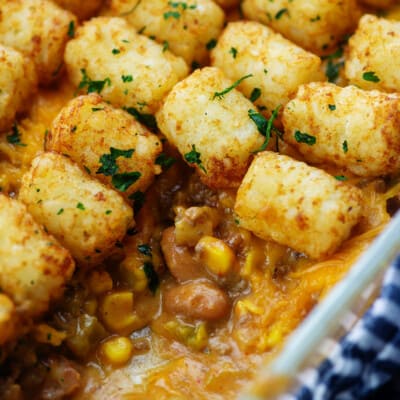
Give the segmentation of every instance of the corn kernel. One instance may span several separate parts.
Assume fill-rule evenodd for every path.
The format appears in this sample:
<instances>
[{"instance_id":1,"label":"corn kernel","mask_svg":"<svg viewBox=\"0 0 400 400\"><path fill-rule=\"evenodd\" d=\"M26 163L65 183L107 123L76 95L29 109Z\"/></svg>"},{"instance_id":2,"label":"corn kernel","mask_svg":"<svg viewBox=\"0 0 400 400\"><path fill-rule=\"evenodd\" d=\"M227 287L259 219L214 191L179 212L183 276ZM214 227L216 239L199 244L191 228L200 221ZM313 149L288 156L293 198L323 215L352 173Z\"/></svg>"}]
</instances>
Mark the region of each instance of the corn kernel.
<instances>
[{"instance_id":1,"label":"corn kernel","mask_svg":"<svg viewBox=\"0 0 400 400\"><path fill-rule=\"evenodd\" d=\"M113 282L111 277L106 271L102 270L95 270L91 272L89 276L88 281L89 288L93 294L98 295L106 292L111 290L113 286Z\"/></svg>"},{"instance_id":2,"label":"corn kernel","mask_svg":"<svg viewBox=\"0 0 400 400\"><path fill-rule=\"evenodd\" d=\"M261 315L264 313L263 309L252 302L250 300L244 299L245 300L240 300L236 303L235 310L235 312L239 315L237 316L242 316L246 314L251 313L255 315Z\"/></svg>"},{"instance_id":3,"label":"corn kernel","mask_svg":"<svg viewBox=\"0 0 400 400\"><path fill-rule=\"evenodd\" d=\"M219 276L223 276L227 275L234 265L235 261L235 255L230 247L221 240L211 236L205 236L200 239L195 248L196 252L198 252L200 256L200 259L208 270L212 273Z\"/></svg>"},{"instance_id":4,"label":"corn kernel","mask_svg":"<svg viewBox=\"0 0 400 400\"><path fill-rule=\"evenodd\" d=\"M107 363L115 366L119 366L127 363L130 359L132 355L133 349L132 343L129 338L123 337L114 337L101 344L101 349L100 349L103 360Z\"/></svg>"},{"instance_id":5,"label":"corn kernel","mask_svg":"<svg viewBox=\"0 0 400 400\"><path fill-rule=\"evenodd\" d=\"M99 309L100 317L109 330L121 334L128 334L134 331L140 324L140 318L135 314L133 309L134 303L133 292L123 291L125 292L116 292L106 295L100 305Z\"/></svg>"},{"instance_id":6,"label":"corn kernel","mask_svg":"<svg viewBox=\"0 0 400 400\"><path fill-rule=\"evenodd\" d=\"M50 344L53 346L60 346L63 341L67 336L65 332L58 331L50 326L44 323L35 326L34 331L34 337L37 342Z\"/></svg>"}]
</instances>

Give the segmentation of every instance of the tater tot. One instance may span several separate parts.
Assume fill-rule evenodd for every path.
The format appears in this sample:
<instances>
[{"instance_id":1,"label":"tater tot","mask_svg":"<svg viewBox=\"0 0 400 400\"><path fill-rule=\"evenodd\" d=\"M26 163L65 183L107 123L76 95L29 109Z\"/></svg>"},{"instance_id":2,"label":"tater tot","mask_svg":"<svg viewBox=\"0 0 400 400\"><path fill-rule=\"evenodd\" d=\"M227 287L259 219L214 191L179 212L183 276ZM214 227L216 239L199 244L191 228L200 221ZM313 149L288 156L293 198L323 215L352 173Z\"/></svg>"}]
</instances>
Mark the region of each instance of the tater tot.
<instances>
[{"instance_id":1,"label":"tater tot","mask_svg":"<svg viewBox=\"0 0 400 400\"><path fill-rule=\"evenodd\" d=\"M133 224L133 212L120 195L89 176L70 160L66 157L55 153L43 153L34 159L30 170L23 176L19 197L27 206L29 211L33 216L39 222L67 248L81 265L93 265L97 264L110 254L116 244L124 237L126 232Z\"/></svg>"},{"instance_id":2,"label":"tater tot","mask_svg":"<svg viewBox=\"0 0 400 400\"><path fill-rule=\"evenodd\" d=\"M49 0L0 0L0 39L0 43L15 48L31 58L35 64L40 84L49 84L57 78L61 70L65 45L69 38L70 24L76 25L76 17L71 13L62 9Z\"/></svg>"},{"instance_id":3,"label":"tater tot","mask_svg":"<svg viewBox=\"0 0 400 400\"><path fill-rule=\"evenodd\" d=\"M386 94L376 91L364 91L352 86L342 88L330 83L312 83L301 86L295 98L287 104L284 110L282 120L284 127L284 140L299 150L307 161L315 163L326 162L348 168L352 173L362 176L378 176L392 173L400 170L400 96L396 94Z\"/></svg>"},{"instance_id":4,"label":"tater tot","mask_svg":"<svg viewBox=\"0 0 400 400\"><path fill-rule=\"evenodd\" d=\"M101 17L90 20L77 30L75 38L68 43L65 53L65 60L71 81L81 89L88 93L93 92L101 93L104 99L119 107L133 107L142 113L155 112L158 108L162 99L178 81L187 75L188 68L184 60L168 51L164 51L161 45L142 35L137 34L134 29L123 18L114 18Z\"/></svg>"},{"instance_id":5,"label":"tater tot","mask_svg":"<svg viewBox=\"0 0 400 400\"><path fill-rule=\"evenodd\" d=\"M52 0L56 3L61 7L70 11L75 15L81 20L84 20L94 16L101 6L105 0Z\"/></svg>"},{"instance_id":6,"label":"tater tot","mask_svg":"<svg viewBox=\"0 0 400 400\"><path fill-rule=\"evenodd\" d=\"M0 193L0 286L3 292L12 299L18 313L25 317L34 317L46 311L50 301L61 297L64 285L73 273L74 267L74 262L67 250L60 246L56 240L44 231L28 212L26 206L16 200L13 200Z\"/></svg>"},{"instance_id":7,"label":"tater tot","mask_svg":"<svg viewBox=\"0 0 400 400\"><path fill-rule=\"evenodd\" d=\"M123 193L128 196L137 191L145 191L153 181L154 175L161 172L160 166L155 164L157 156L161 153L162 147L161 142L158 137L150 132L125 111L115 108L102 101L101 95L93 94L78 97L70 101L61 111L53 122L51 130L48 134L45 149L67 155L94 177L116 189L112 182L112 177L117 173L140 172L139 179L126 189ZM112 156L112 152L123 150L115 156L116 171L111 171L104 169L104 165Z\"/></svg>"},{"instance_id":8,"label":"tater tot","mask_svg":"<svg viewBox=\"0 0 400 400\"><path fill-rule=\"evenodd\" d=\"M222 71L214 67L207 67L200 70L196 70L192 75L176 85L166 98L165 102L156 116L159 128L171 143L175 145L188 163L196 168L203 182L207 185L214 188L237 187L245 173L251 159L251 152L257 150L263 142L263 137L258 133L256 125L248 116L248 110L254 110L254 105L235 89L230 89L232 82L223 75Z\"/></svg>"},{"instance_id":9,"label":"tater tot","mask_svg":"<svg viewBox=\"0 0 400 400\"><path fill-rule=\"evenodd\" d=\"M338 181L323 171L285 156L270 152L263 152L258 155L251 165L238 191L235 207L235 211L239 218L240 226L251 231L256 235L266 240L272 240L288 246L313 258L319 258L332 254L349 235L352 227L357 223L360 216L362 195L360 190Z\"/></svg>"},{"instance_id":10,"label":"tater tot","mask_svg":"<svg viewBox=\"0 0 400 400\"><path fill-rule=\"evenodd\" d=\"M182 57L190 66L193 62L200 64L207 63L210 43L217 39L223 27L224 21L224 12L211 0L188 0L184 2L175 2L167 0L157 0L136 2L138 0L111 0L109 6L106 10L106 15L122 16L141 33L156 40L175 54Z\"/></svg>"},{"instance_id":11,"label":"tater tot","mask_svg":"<svg viewBox=\"0 0 400 400\"><path fill-rule=\"evenodd\" d=\"M26 108L26 101L36 89L37 81L36 73L33 65L28 57L24 56L19 52L11 48L0 45L0 132L10 129L14 121L16 114Z\"/></svg>"},{"instance_id":12,"label":"tater tot","mask_svg":"<svg viewBox=\"0 0 400 400\"><path fill-rule=\"evenodd\" d=\"M391 21L371 15L364 15L360 20L358 28L355 34L350 38L347 58L345 66L345 74L350 83L354 84L364 89L373 90L373 89L390 92L395 91L400 91L400 22L396 21Z\"/></svg>"},{"instance_id":13,"label":"tater tot","mask_svg":"<svg viewBox=\"0 0 400 400\"><path fill-rule=\"evenodd\" d=\"M319 57L302 49L276 33L271 29L256 22L242 21L228 24L218 41L217 47L211 53L212 65L221 69L227 77L235 81L250 72L253 76L241 83L240 89L248 98L252 98L258 106L266 108L269 115L277 106L286 104L296 92L299 85L313 81L325 80L325 76L321 70L321 61Z\"/></svg>"},{"instance_id":14,"label":"tater tot","mask_svg":"<svg viewBox=\"0 0 400 400\"><path fill-rule=\"evenodd\" d=\"M328 53L334 49L337 45L347 34L352 32L357 22L359 15L356 0L298 0L294 1L286 0L244 0L242 4L242 9L246 18L258 21L270 26L290 40L304 48L319 55Z\"/></svg>"}]
</instances>

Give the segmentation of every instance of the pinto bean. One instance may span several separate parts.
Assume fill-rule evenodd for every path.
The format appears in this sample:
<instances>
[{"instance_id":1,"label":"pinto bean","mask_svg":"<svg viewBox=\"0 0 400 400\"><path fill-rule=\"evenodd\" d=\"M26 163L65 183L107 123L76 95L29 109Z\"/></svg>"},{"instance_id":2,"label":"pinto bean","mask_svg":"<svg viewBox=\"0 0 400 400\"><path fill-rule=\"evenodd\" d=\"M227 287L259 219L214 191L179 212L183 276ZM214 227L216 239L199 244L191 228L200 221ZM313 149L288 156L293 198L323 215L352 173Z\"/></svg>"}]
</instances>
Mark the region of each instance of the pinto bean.
<instances>
[{"instance_id":1,"label":"pinto bean","mask_svg":"<svg viewBox=\"0 0 400 400\"><path fill-rule=\"evenodd\" d=\"M217 320L225 317L229 313L230 307L228 296L217 285L210 282L200 281L188 283L174 287L164 293L164 303L165 309L169 312L191 318L203 320Z\"/></svg>"},{"instance_id":2,"label":"pinto bean","mask_svg":"<svg viewBox=\"0 0 400 400\"><path fill-rule=\"evenodd\" d=\"M198 261L194 258L194 254L185 246L177 246L175 238L175 227L171 227L164 230L161 242L161 248L167 265L172 275L180 282L197 279L205 276L205 272L204 269Z\"/></svg>"}]
</instances>

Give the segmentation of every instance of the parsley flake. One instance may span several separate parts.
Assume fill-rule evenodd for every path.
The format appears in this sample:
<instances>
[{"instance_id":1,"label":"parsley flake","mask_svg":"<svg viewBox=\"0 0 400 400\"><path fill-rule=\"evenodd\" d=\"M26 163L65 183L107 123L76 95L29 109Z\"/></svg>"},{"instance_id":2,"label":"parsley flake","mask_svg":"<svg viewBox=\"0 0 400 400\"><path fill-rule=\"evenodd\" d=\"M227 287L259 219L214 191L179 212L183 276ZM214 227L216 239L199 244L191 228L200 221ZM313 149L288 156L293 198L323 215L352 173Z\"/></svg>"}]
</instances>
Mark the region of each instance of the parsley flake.
<instances>
[{"instance_id":1,"label":"parsley flake","mask_svg":"<svg viewBox=\"0 0 400 400\"><path fill-rule=\"evenodd\" d=\"M286 13L289 17L289 10L286 8L284 8L280 10L276 13L275 18L277 20L278 20Z\"/></svg>"},{"instance_id":2,"label":"parsley flake","mask_svg":"<svg viewBox=\"0 0 400 400\"><path fill-rule=\"evenodd\" d=\"M168 157L165 153L162 153L158 155L155 161L156 164L161 166L164 170L168 170L176 161L176 159L172 157Z\"/></svg>"},{"instance_id":3,"label":"parsley flake","mask_svg":"<svg viewBox=\"0 0 400 400\"><path fill-rule=\"evenodd\" d=\"M294 135L295 139L298 143L304 143L310 146L314 145L316 142L316 137L308 134L309 133L303 133L297 130Z\"/></svg>"},{"instance_id":4,"label":"parsley flake","mask_svg":"<svg viewBox=\"0 0 400 400\"><path fill-rule=\"evenodd\" d=\"M371 82L376 83L380 82L380 78L374 73L376 72L370 71L368 72L363 73L363 80Z\"/></svg>"},{"instance_id":5,"label":"parsley flake","mask_svg":"<svg viewBox=\"0 0 400 400\"><path fill-rule=\"evenodd\" d=\"M21 134L16 123L14 123L12 127L12 133L6 136L7 142L14 145L23 147L27 146L27 145L21 142Z\"/></svg>"},{"instance_id":6,"label":"parsley flake","mask_svg":"<svg viewBox=\"0 0 400 400\"><path fill-rule=\"evenodd\" d=\"M137 191L128 196L129 199L134 201L134 207L133 205L135 215L138 213L143 206L144 205L145 197L144 193L140 191Z\"/></svg>"},{"instance_id":7,"label":"parsley flake","mask_svg":"<svg viewBox=\"0 0 400 400\"><path fill-rule=\"evenodd\" d=\"M200 153L196 151L196 148L194 144L192 144L192 150L184 155L184 159L190 164L194 164L198 165L201 170L205 173L207 173L206 169L205 168L202 163L201 159L201 155Z\"/></svg>"},{"instance_id":8,"label":"parsley flake","mask_svg":"<svg viewBox=\"0 0 400 400\"><path fill-rule=\"evenodd\" d=\"M143 113L139 112L136 108L132 107L125 107L124 110L126 111L134 117L139 122L146 126L152 130L157 130L157 125L155 117L151 114Z\"/></svg>"},{"instance_id":9,"label":"parsley flake","mask_svg":"<svg viewBox=\"0 0 400 400\"><path fill-rule=\"evenodd\" d=\"M236 57L238 52L236 48L232 47L231 47L229 51L229 52L235 60Z\"/></svg>"},{"instance_id":10,"label":"parsley flake","mask_svg":"<svg viewBox=\"0 0 400 400\"><path fill-rule=\"evenodd\" d=\"M159 278L156 272L152 263L150 262L145 262L143 266L143 270L146 276L148 283L148 287L150 291L154 294L155 294L159 285Z\"/></svg>"},{"instance_id":11,"label":"parsley flake","mask_svg":"<svg viewBox=\"0 0 400 400\"><path fill-rule=\"evenodd\" d=\"M87 94L91 93L96 92L100 94L106 85L111 86L111 82L110 78L106 78L103 80L92 80L87 74L85 69L81 69L82 79L80 83L79 82L78 90L82 89L87 88Z\"/></svg>"},{"instance_id":12,"label":"parsley flake","mask_svg":"<svg viewBox=\"0 0 400 400\"><path fill-rule=\"evenodd\" d=\"M68 30L67 33L68 37L73 38L75 35L75 25L74 21L70 21L68 26Z\"/></svg>"},{"instance_id":13,"label":"parsley flake","mask_svg":"<svg viewBox=\"0 0 400 400\"><path fill-rule=\"evenodd\" d=\"M151 247L147 244L140 244L142 245L138 245L137 248L140 253L147 256L152 256L152 251Z\"/></svg>"},{"instance_id":14,"label":"parsley flake","mask_svg":"<svg viewBox=\"0 0 400 400\"><path fill-rule=\"evenodd\" d=\"M110 148L110 153L101 155L99 161L101 165L99 169L96 172L96 174L102 174L106 176L112 176L116 174L118 170L118 166L116 163L117 157L131 158L133 153L134 153L134 149L123 150L111 147Z\"/></svg>"},{"instance_id":15,"label":"parsley flake","mask_svg":"<svg viewBox=\"0 0 400 400\"><path fill-rule=\"evenodd\" d=\"M335 179L339 181L346 181L348 178L346 176L342 175L337 175L339 176L334 176Z\"/></svg>"},{"instance_id":16,"label":"parsley flake","mask_svg":"<svg viewBox=\"0 0 400 400\"><path fill-rule=\"evenodd\" d=\"M79 202L78 202L76 206L76 208L81 210L85 210L85 207L83 203Z\"/></svg>"},{"instance_id":17,"label":"parsley flake","mask_svg":"<svg viewBox=\"0 0 400 400\"><path fill-rule=\"evenodd\" d=\"M168 41L164 41L163 43L162 52L164 52L169 49L169 43Z\"/></svg>"},{"instance_id":18,"label":"parsley flake","mask_svg":"<svg viewBox=\"0 0 400 400\"><path fill-rule=\"evenodd\" d=\"M60 208L57 213L57 215L61 215L64 211L64 209L62 208Z\"/></svg>"},{"instance_id":19,"label":"parsley flake","mask_svg":"<svg viewBox=\"0 0 400 400\"><path fill-rule=\"evenodd\" d=\"M210 50L216 47L217 41L217 40L213 38L213 39L210 40L206 45L207 50Z\"/></svg>"},{"instance_id":20,"label":"parsley flake","mask_svg":"<svg viewBox=\"0 0 400 400\"><path fill-rule=\"evenodd\" d=\"M342 146L343 152L346 153L348 152L348 143L346 139L344 142L343 140Z\"/></svg>"},{"instance_id":21,"label":"parsley flake","mask_svg":"<svg viewBox=\"0 0 400 400\"><path fill-rule=\"evenodd\" d=\"M237 87L242 81L253 76L252 74L249 74L242 77L232 84L232 85L225 89L220 92L214 92L213 98L212 98L213 100L218 97L219 99L223 98L225 94L226 94Z\"/></svg>"},{"instance_id":22,"label":"parsley flake","mask_svg":"<svg viewBox=\"0 0 400 400\"><path fill-rule=\"evenodd\" d=\"M336 110L336 105L332 104L329 104L328 106L329 110L334 111Z\"/></svg>"},{"instance_id":23,"label":"parsley flake","mask_svg":"<svg viewBox=\"0 0 400 400\"><path fill-rule=\"evenodd\" d=\"M122 192L124 192L141 177L141 173L137 171L133 171L135 172L128 172L116 174L115 173L112 177L112 183L114 187L118 190Z\"/></svg>"},{"instance_id":24,"label":"parsley flake","mask_svg":"<svg viewBox=\"0 0 400 400\"><path fill-rule=\"evenodd\" d=\"M250 97L250 101L255 102L261 95L261 89L259 88L254 88L252 92L251 93Z\"/></svg>"},{"instance_id":25,"label":"parsley flake","mask_svg":"<svg viewBox=\"0 0 400 400\"><path fill-rule=\"evenodd\" d=\"M133 76L131 75L123 75L122 74L121 79L124 83L128 82L132 82L133 80Z\"/></svg>"},{"instance_id":26,"label":"parsley flake","mask_svg":"<svg viewBox=\"0 0 400 400\"><path fill-rule=\"evenodd\" d=\"M163 14L164 19L166 20L170 18L179 19L180 17L180 13L176 11L168 11Z\"/></svg>"},{"instance_id":27,"label":"parsley flake","mask_svg":"<svg viewBox=\"0 0 400 400\"><path fill-rule=\"evenodd\" d=\"M273 122L277 118L281 105L280 105L274 109L271 116L268 120L261 114L253 110L249 110L248 113L250 119L256 124L258 131L266 138L260 148L252 152L254 154L265 150L269 143L271 136L272 131L274 131L276 135L276 139L278 144L278 139L281 138L282 134L278 129L274 127Z\"/></svg>"}]
</instances>

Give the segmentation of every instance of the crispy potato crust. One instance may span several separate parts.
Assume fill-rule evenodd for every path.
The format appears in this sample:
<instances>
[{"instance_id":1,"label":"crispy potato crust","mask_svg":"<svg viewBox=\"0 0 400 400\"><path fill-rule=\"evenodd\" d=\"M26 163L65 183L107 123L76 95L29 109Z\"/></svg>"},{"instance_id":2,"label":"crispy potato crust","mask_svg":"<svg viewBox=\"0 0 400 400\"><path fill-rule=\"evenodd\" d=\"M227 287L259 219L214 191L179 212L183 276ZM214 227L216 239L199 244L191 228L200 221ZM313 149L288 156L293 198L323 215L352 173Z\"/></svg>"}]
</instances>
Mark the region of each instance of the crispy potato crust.
<instances>
[{"instance_id":1,"label":"crispy potato crust","mask_svg":"<svg viewBox=\"0 0 400 400\"><path fill-rule=\"evenodd\" d=\"M240 226L250 230L258 236L266 240L272 239L281 244L287 245L300 252L304 252L313 258L320 258L332 254L350 234L351 229L358 221L360 216L362 195L360 190L356 188L338 181L323 171L309 166L306 164L272 152L263 152L256 157L249 169L238 191L235 207L235 211L240 219Z\"/></svg>"},{"instance_id":2,"label":"crispy potato crust","mask_svg":"<svg viewBox=\"0 0 400 400\"><path fill-rule=\"evenodd\" d=\"M217 45L211 54L212 65L221 69L227 77L234 81L251 72L252 77L243 81L239 89L250 99L254 89L260 89L260 95L255 102L258 106L264 107L269 115L277 106L286 104L295 94L300 84L316 81L322 81L326 79L321 69L321 61L319 57L302 49L269 28L256 22L242 21L228 24L218 41Z\"/></svg>"},{"instance_id":3,"label":"crispy potato crust","mask_svg":"<svg viewBox=\"0 0 400 400\"><path fill-rule=\"evenodd\" d=\"M89 81L104 81L102 88L96 87L96 91L100 92L105 100L118 107L133 107L144 113L154 113L158 108L163 98L179 80L185 77L189 70L183 59L172 54L169 50L163 51L163 46L144 36L137 34L134 29L123 18L115 18L99 17L90 20L77 30L75 38L68 43L65 53L65 60L69 76L73 84L77 86L85 80L84 70ZM91 91L89 84L82 87L85 92Z\"/></svg>"},{"instance_id":4,"label":"crispy potato crust","mask_svg":"<svg viewBox=\"0 0 400 400\"><path fill-rule=\"evenodd\" d=\"M224 12L211 0L189 0L185 2L172 2L168 0L162 0L142 1L135 7L137 0L110 0L109 7L105 10L106 15L122 16L133 26L144 35L155 38L155 40L167 47L175 54L182 57L190 66L194 61L204 65L208 60L208 54L207 43L218 38L223 27L224 21Z\"/></svg>"},{"instance_id":5,"label":"crispy potato crust","mask_svg":"<svg viewBox=\"0 0 400 400\"><path fill-rule=\"evenodd\" d=\"M158 137L150 132L125 111L115 108L104 102L98 94L91 94L73 99L65 106L54 120L46 141L46 149L67 155L83 168L88 169L89 174L113 188L112 177L97 172L102 165L100 158L105 154L110 154L110 147L120 150L133 150L133 154L129 157L118 157L116 161L118 168L118 173L122 173L138 171L142 176L123 193L127 197L138 190L144 192L151 185L155 174L161 173L160 166L155 164L156 157L162 152L162 146Z\"/></svg>"},{"instance_id":6,"label":"crispy potato crust","mask_svg":"<svg viewBox=\"0 0 400 400\"><path fill-rule=\"evenodd\" d=\"M54 153L43 153L33 160L31 170L23 176L19 199L27 205L29 211L37 221L41 223L67 248L80 264L89 266L98 264L112 252L116 243L124 237L128 228L133 225L133 212L120 195L89 176L67 157Z\"/></svg>"},{"instance_id":7,"label":"crispy potato crust","mask_svg":"<svg viewBox=\"0 0 400 400\"><path fill-rule=\"evenodd\" d=\"M350 38L347 59L345 65L345 74L350 83L367 90L379 90L389 92L396 92L400 91L400 22L396 21L391 21L371 15L364 15L360 20L356 33Z\"/></svg>"},{"instance_id":8,"label":"crispy potato crust","mask_svg":"<svg viewBox=\"0 0 400 400\"><path fill-rule=\"evenodd\" d=\"M48 84L54 81L58 77L61 70L65 45L69 38L68 33L70 23L73 22L76 26L76 17L71 13L62 9L49 0L0 0L0 42L5 45L15 48L31 58L35 64L40 84Z\"/></svg>"},{"instance_id":9,"label":"crispy potato crust","mask_svg":"<svg viewBox=\"0 0 400 400\"><path fill-rule=\"evenodd\" d=\"M244 0L242 4L242 9L245 17L251 20L255 20L270 26L275 30L305 49L319 55L331 52L346 35L354 30L360 15L356 0L298 0L294 1L282 0Z\"/></svg>"},{"instance_id":10,"label":"crispy potato crust","mask_svg":"<svg viewBox=\"0 0 400 400\"><path fill-rule=\"evenodd\" d=\"M327 83L312 83L300 87L296 97L286 105L283 114L284 140L298 149L307 161L315 163L326 162L346 168L355 174L362 176L376 176L383 175L398 171L400 167L400 96L396 94L387 94L376 91L364 91L352 86L341 88L335 85ZM315 138L315 143L311 145L300 141L297 131L310 135Z\"/></svg>"},{"instance_id":11,"label":"crispy potato crust","mask_svg":"<svg viewBox=\"0 0 400 400\"><path fill-rule=\"evenodd\" d=\"M18 201L11 199L0 193L0 286L3 292L12 299L18 313L25 317L35 317L47 310L50 302L61 297L64 285L73 273L75 264L69 252L65 249L37 223L27 211L27 207ZM7 312L1 309L8 314L12 312L13 307L7 306Z\"/></svg>"},{"instance_id":12,"label":"crispy potato crust","mask_svg":"<svg viewBox=\"0 0 400 400\"><path fill-rule=\"evenodd\" d=\"M201 70L197 70L188 78L177 84L165 100L164 104L156 116L159 128L169 141L175 145L183 156L192 151L194 145L198 153L204 170L199 164L191 163L198 171L203 182L213 188L237 187L242 179L251 160L251 152L259 148L263 142L263 137L258 133L256 125L252 122L248 115L248 110L254 110L254 105L238 91L234 89L222 96L214 96L215 93L223 91L232 85L232 81L226 78L220 70L214 67L207 67Z\"/></svg>"}]
</instances>

